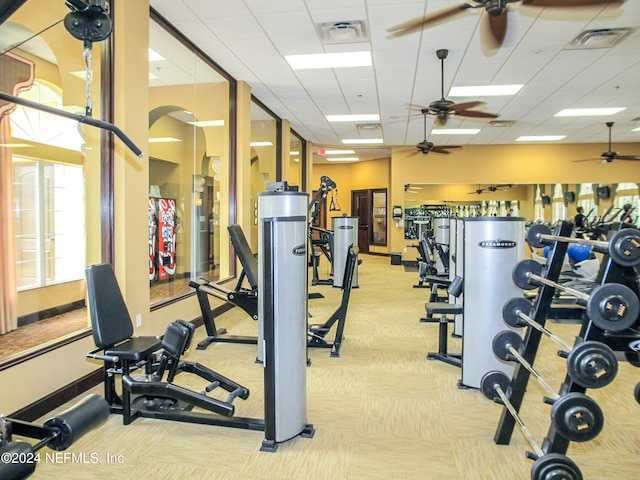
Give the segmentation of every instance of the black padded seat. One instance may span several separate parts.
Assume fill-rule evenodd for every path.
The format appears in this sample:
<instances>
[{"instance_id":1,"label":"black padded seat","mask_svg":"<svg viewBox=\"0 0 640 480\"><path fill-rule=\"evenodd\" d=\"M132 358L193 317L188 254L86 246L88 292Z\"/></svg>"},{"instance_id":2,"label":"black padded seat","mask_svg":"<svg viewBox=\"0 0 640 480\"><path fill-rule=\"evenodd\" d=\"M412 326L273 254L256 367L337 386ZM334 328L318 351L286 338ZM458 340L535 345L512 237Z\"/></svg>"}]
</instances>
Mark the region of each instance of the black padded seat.
<instances>
[{"instance_id":1,"label":"black padded seat","mask_svg":"<svg viewBox=\"0 0 640 480\"><path fill-rule=\"evenodd\" d=\"M130 361L137 361L148 359L152 353L161 348L161 338L154 336L133 337L134 330L132 321L112 267L110 264L89 265L86 269L87 296L94 340L97 347L104 350L104 354L118 356L121 360Z\"/></svg>"},{"instance_id":2,"label":"black padded seat","mask_svg":"<svg viewBox=\"0 0 640 480\"><path fill-rule=\"evenodd\" d=\"M108 356L116 356L121 360L132 362L138 362L150 358L153 353L161 348L160 338L156 337L132 337L123 343L104 349L104 354Z\"/></svg>"},{"instance_id":3,"label":"black padded seat","mask_svg":"<svg viewBox=\"0 0 640 480\"><path fill-rule=\"evenodd\" d=\"M463 306L456 304L451 304L440 302L427 302L425 306L427 313L431 315L435 314L454 315L463 313Z\"/></svg>"}]
</instances>

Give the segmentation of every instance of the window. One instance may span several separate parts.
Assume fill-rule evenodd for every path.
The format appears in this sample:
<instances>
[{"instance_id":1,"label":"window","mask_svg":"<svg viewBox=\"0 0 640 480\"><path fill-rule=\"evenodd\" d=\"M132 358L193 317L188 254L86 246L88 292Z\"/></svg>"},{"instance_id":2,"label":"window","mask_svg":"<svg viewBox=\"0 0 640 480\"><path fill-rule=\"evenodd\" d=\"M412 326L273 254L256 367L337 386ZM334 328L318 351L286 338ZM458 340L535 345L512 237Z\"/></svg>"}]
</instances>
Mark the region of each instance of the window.
<instances>
[{"instance_id":1,"label":"window","mask_svg":"<svg viewBox=\"0 0 640 480\"><path fill-rule=\"evenodd\" d=\"M81 166L59 164L44 160L31 159L14 155L13 160L18 289L35 288L66 281L82 279L85 265L84 250L84 223L77 220L84 218L84 207L83 170Z\"/></svg>"},{"instance_id":2,"label":"window","mask_svg":"<svg viewBox=\"0 0 640 480\"><path fill-rule=\"evenodd\" d=\"M559 222L566 219L567 208L564 202L564 196L561 184L555 184L553 194L553 200L552 204L553 208L552 213L552 220L554 223Z\"/></svg>"},{"instance_id":3,"label":"window","mask_svg":"<svg viewBox=\"0 0 640 480\"><path fill-rule=\"evenodd\" d=\"M13 160L14 193L18 289L41 287L54 283L83 279L84 255L77 252L84 252L84 224L76 220L84 217L84 187L82 166L66 164L14 155ZM13 138L63 148L80 152L84 141L78 131L77 123L62 117L17 105L10 118ZM34 81L32 88L23 92L19 96L39 103L43 102L56 108L62 108L62 96L44 82Z\"/></svg>"},{"instance_id":4,"label":"window","mask_svg":"<svg viewBox=\"0 0 640 480\"><path fill-rule=\"evenodd\" d=\"M387 193L386 189L381 189L379 190L373 190L372 193L373 219L371 233L372 237L371 242L372 245L387 245Z\"/></svg>"}]
</instances>

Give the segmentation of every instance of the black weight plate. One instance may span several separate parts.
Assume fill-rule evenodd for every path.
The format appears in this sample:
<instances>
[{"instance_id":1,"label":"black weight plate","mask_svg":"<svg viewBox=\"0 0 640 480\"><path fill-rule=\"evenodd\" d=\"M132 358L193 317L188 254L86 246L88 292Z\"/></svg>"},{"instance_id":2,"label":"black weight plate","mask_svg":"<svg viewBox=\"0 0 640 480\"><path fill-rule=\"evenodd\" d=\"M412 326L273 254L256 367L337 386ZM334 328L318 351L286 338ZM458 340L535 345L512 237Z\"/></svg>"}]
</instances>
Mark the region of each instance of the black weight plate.
<instances>
[{"instance_id":1,"label":"black weight plate","mask_svg":"<svg viewBox=\"0 0 640 480\"><path fill-rule=\"evenodd\" d=\"M530 246L536 248L541 248L546 245L550 245L551 243L544 240L539 235L550 235L551 233L550 229L546 225L540 224L536 225L532 225L527 231L527 235L526 239Z\"/></svg>"},{"instance_id":2,"label":"black weight plate","mask_svg":"<svg viewBox=\"0 0 640 480\"><path fill-rule=\"evenodd\" d=\"M481 389L486 398L498 403L501 403L500 398L496 391L496 385L505 393L508 399L511 394L511 380L507 374L501 371L489 371L481 378Z\"/></svg>"},{"instance_id":3,"label":"black weight plate","mask_svg":"<svg viewBox=\"0 0 640 480\"><path fill-rule=\"evenodd\" d=\"M569 441L578 442L585 442L594 439L601 431L604 425L604 418L602 410L596 402L585 394L573 392L561 396L554 402L551 411L551 417L552 423L557 433Z\"/></svg>"},{"instance_id":4,"label":"black weight plate","mask_svg":"<svg viewBox=\"0 0 640 480\"><path fill-rule=\"evenodd\" d=\"M550 453L538 458L533 464L531 472L531 480L583 480L582 474L576 463L564 455L557 453Z\"/></svg>"},{"instance_id":5,"label":"black weight plate","mask_svg":"<svg viewBox=\"0 0 640 480\"><path fill-rule=\"evenodd\" d=\"M636 386L634 390L634 394L636 401L636 402L640 404L640 381Z\"/></svg>"},{"instance_id":6,"label":"black weight plate","mask_svg":"<svg viewBox=\"0 0 640 480\"><path fill-rule=\"evenodd\" d=\"M529 316L531 309L531 303L526 299L522 297L515 297L508 300L503 306L502 313L504 321L510 326L515 328L528 326L528 323L519 316L518 313L519 311Z\"/></svg>"},{"instance_id":7,"label":"black weight plate","mask_svg":"<svg viewBox=\"0 0 640 480\"><path fill-rule=\"evenodd\" d=\"M640 232L636 229L623 229L614 233L609 241L609 255L614 262L620 266L631 267L640 264Z\"/></svg>"},{"instance_id":8,"label":"black weight plate","mask_svg":"<svg viewBox=\"0 0 640 480\"><path fill-rule=\"evenodd\" d=\"M595 326L605 331L617 333L626 330L636 323L640 314L640 302L634 292L628 287L624 285L615 283L611 283L598 286L591 291L587 304L586 309L589 318Z\"/></svg>"},{"instance_id":9,"label":"black weight plate","mask_svg":"<svg viewBox=\"0 0 640 480\"><path fill-rule=\"evenodd\" d=\"M640 367L640 352L632 351L625 351L624 354L626 361L632 365L636 367Z\"/></svg>"},{"instance_id":10,"label":"black weight plate","mask_svg":"<svg viewBox=\"0 0 640 480\"><path fill-rule=\"evenodd\" d=\"M510 330L504 330L496 334L492 342L493 351L497 358L504 361L515 361L513 358L511 353L508 348L509 345L519 352L523 344L522 339L517 332Z\"/></svg>"},{"instance_id":11,"label":"black weight plate","mask_svg":"<svg viewBox=\"0 0 640 480\"><path fill-rule=\"evenodd\" d=\"M604 387L611 383L617 375L618 369L618 361L616 356L612 349L607 345L601 342L593 341L585 341L574 347L569 353L567 359L567 372L573 381L586 389L595 389Z\"/></svg>"},{"instance_id":12,"label":"black weight plate","mask_svg":"<svg viewBox=\"0 0 640 480\"><path fill-rule=\"evenodd\" d=\"M515 265L512 274L513 281L518 287L524 290L531 290L537 288L538 284L529 280L528 274L531 273L540 276L542 269L542 265L534 260L522 260Z\"/></svg>"}]
</instances>

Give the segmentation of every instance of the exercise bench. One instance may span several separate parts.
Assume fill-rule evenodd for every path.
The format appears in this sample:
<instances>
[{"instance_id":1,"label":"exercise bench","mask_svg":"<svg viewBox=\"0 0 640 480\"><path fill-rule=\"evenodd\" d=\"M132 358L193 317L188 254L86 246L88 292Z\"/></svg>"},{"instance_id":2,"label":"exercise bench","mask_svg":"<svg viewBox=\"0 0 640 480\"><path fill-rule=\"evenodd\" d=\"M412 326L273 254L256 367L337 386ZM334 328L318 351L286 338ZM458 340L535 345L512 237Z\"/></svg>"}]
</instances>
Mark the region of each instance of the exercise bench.
<instances>
[{"instance_id":1,"label":"exercise bench","mask_svg":"<svg viewBox=\"0 0 640 480\"><path fill-rule=\"evenodd\" d=\"M242 266L242 270L233 290L227 289L218 284L202 279L192 281L188 284L195 289L202 315L204 325L208 336L198 344L197 349L204 350L212 343L217 342L247 344L257 344L257 336L249 336L227 335L227 330L223 328L217 329L209 300L209 295L241 308L254 320L258 320L258 263L252 252L240 225L234 224L227 227L231 242ZM245 278L249 284L249 288L243 288Z\"/></svg>"}]
</instances>

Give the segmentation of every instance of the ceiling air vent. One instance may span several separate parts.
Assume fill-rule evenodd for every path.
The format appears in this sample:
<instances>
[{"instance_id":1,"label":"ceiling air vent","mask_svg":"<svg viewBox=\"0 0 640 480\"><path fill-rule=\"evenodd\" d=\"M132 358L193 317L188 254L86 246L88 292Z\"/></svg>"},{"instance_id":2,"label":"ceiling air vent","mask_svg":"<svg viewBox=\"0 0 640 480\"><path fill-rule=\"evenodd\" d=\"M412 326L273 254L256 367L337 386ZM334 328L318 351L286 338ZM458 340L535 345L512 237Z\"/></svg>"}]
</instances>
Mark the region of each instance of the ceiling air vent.
<instances>
[{"instance_id":1,"label":"ceiling air vent","mask_svg":"<svg viewBox=\"0 0 640 480\"><path fill-rule=\"evenodd\" d=\"M565 48L570 50L585 49L610 48L615 45L631 32L631 28L612 28L610 29L597 29L584 31L577 35Z\"/></svg>"},{"instance_id":2,"label":"ceiling air vent","mask_svg":"<svg viewBox=\"0 0 640 480\"><path fill-rule=\"evenodd\" d=\"M360 124L356 124L356 128L360 130L371 130L378 129L382 128L380 123L358 123Z\"/></svg>"},{"instance_id":3,"label":"ceiling air vent","mask_svg":"<svg viewBox=\"0 0 640 480\"><path fill-rule=\"evenodd\" d=\"M318 33L321 43L326 44L354 43L368 41L368 30L364 21L356 21L328 22L316 25L316 29Z\"/></svg>"}]
</instances>

